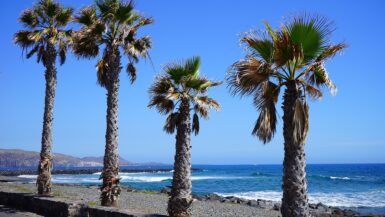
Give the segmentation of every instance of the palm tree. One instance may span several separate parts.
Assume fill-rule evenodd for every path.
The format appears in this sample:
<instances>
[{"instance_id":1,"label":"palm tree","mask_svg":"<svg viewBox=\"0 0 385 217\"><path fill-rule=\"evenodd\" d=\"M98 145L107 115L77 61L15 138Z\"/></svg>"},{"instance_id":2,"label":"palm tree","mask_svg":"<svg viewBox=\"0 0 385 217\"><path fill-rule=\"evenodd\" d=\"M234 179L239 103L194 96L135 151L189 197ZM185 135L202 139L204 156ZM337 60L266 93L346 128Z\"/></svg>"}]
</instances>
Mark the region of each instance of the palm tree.
<instances>
[{"instance_id":1,"label":"palm tree","mask_svg":"<svg viewBox=\"0 0 385 217\"><path fill-rule=\"evenodd\" d=\"M316 16L298 16L283 24L281 28L274 31L266 21L267 36L250 33L241 38L241 42L248 48L249 53L246 58L238 61L232 65L227 79L232 95L253 95L254 105L260 113L252 133L264 143L270 142L275 133L277 120L275 107L279 96L280 90L284 88L283 101L283 121L284 149L285 153L283 167L283 195L281 213L285 217L309 216L306 174L305 168L306 164L304 148L309 124L308 105L306 101L306 95L312 99L320 99L322 95L321 88L326 87L335 92L336 87L330 79L324 66L324 62L347 47L344 43L330 44L331 24L327 19Z\"/></svg>"},{"instance_id":2,"label":"palm tree","mask_svg":"<svg viewBox=\"0 0 385 217\"><path fill-rule=\"evenodd\" d=\"M191 181L190 137L191 131L196 135L200 132L198 113L203 118L208 119L208 113L210 108L214 108L218 111L220 107L219 103L206 95L209 88L221 84L221 82L215 82L199 76L199 69L201 61L199 57L193 57L183 62L177 63L170 63L164 67L165 74L157 77L149 91L151 99L149 105L150 108L155 107L161 114L168 115L163 129L166 133L173 134L176 128L176 150L174 162L174 170L172 184L171 195L168 205L168 212L171 217L186 217L191 216L191 212L190 208L192 201L191 190L192 186ZM190 122L190 110L194 111L192 118L192 126Z\"/></svg>"},{"instance_id":3,"label":"palm tree","mask_svg":"<svg viewBox=\"0 0 385 217\"><path fill-rule=\"evenodd\" d=\"M51 191L52 150L52 136L53 114L54 103L57 81L56 59L59 55L60 64L64 64L66 57L66 53L68 48L71 43L71 36L72 30L65 28L72 21L73 8L66 8L52 0L40 0L33 8L25 10L21 15L19 20L26 29L17 32L14 37L14 42L22 48L26 53L26 57L29 58L36 54L38 63L42 62L46 69L45 72L46 87L45 92L45 103L43 123L42 140L39 165L38 166L38 176L37 180L38 194L43 195L50 195Z\"/></svg>"},{"instance_id":4,"label":"palm tree","mask_svg":"<svg viewBox=\"0 0 385 217\"><path fill-rule=\"evenodd\" d=\"M81 29L74 34L74 43L73 48L75 55L85 58L92 58L99 55L99 50L103 49L102 57L98 61L96 65L98 83L107 90L107 115L106 141L104 159L104 165L101 177L104 180L101 188L101 205L106 206L117 206L117 200L120 192L118 172L119 168L118 161L118 104L119 82L119 75L122 68L121 63L121 52L128 57L128 63L126 67L126 71L131 79L132 84L136 78L136 70L133 64L138 62L140 57L146 58L152 42L148 36L142 37L137 37L137 33L138 29L146 25L153 23L153 19L144 17L134 10L133 2L122 2L118 0L98 0L94 6L89 6L82 9L80 13L76 18L77 22L81 25Z\"/></svg>"}]
</instances>

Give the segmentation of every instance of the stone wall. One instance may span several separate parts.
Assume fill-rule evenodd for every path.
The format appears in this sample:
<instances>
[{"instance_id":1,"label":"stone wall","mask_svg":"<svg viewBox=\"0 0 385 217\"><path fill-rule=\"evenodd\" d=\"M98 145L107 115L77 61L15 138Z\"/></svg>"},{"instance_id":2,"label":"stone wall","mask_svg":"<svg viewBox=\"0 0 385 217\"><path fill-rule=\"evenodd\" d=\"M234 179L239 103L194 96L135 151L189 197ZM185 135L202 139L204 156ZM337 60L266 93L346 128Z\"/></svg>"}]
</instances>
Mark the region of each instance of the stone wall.
<instances>
[{"instance_id":1,"label":"stone wall","mask_svg":"<svg viewBox=\"0 0 385 217\"><path fill-rule=\"evenodd\" d=\"M91 207L85 204L81 201L73 201L66 199L61 198L45 197L39 197L33 194L24 193L20 193L6 192L0 191L0 204L12 207L31 212L41 215L45 216L64 217L167 217L163 215L151 214L147 215L130 213L126 211L115 208L111 208L98 206L93 206Z\"/></svg>"}]
</instances>

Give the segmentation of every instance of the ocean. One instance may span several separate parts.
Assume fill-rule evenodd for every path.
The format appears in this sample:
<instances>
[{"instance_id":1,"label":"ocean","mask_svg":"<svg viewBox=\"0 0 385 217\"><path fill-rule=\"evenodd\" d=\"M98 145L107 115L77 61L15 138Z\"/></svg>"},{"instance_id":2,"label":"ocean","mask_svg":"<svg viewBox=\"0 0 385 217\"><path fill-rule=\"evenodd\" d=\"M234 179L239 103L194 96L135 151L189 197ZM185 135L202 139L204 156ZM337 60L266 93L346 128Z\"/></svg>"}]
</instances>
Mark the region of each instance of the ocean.
<instances>
[{"instance_id":1,"label":"ocean","mask_svg":"<svg viewBox=\"0 0 385 217\"><path fill-rule=\"evenodd\" d=\"M385 214L385 164L313 164L307 166L308 190L310 203L322 203L327 205L353 209L365 213L380 213ZM198 194L204 194L215 193L224 196L234 196L247 199L263 199L267 200L280 201L282 196L281 184L282 174L282 165L193 165L193 167L201 170L192 172L193 193ZM120 173L121 180L121 184L141 189L158 190L171 185L172 175L172 166L154 166L148 167L142 166L138 167L130 166L128 168L163 168L170 169L170 172L145 173ZM99 179L100 173L95 174L57 175L53 175L53 183L59 183L94 184L102 183ZM37 176L25 175L19 177L35 178Z\"/></svg>"}]
</instances>

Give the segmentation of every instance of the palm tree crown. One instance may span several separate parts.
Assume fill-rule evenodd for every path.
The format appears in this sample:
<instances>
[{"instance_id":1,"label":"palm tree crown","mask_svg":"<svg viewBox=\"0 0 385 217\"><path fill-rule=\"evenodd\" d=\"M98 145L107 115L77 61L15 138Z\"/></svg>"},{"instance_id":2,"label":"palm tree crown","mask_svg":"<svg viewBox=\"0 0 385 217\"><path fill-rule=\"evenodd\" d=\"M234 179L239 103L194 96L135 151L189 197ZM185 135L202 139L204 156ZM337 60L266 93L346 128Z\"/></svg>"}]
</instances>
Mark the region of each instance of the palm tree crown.
<instances>
[{"instance_id":1,"label":"palm tree crown","mask_svg":"<svg viewBox=\"0 0 385 217\"><path fill-rule=\"evenodd\" d=\"M73 8L66 8L52 0L41 0L31 9L26 9L21 15L19 21L23 24L26 29L17 32L14 37L15 43L27 51L26 56L28 59L36 53L37 55L37 62L42 61L46 67L46 57L50 45L55 46L59 54L61 65L65 62L68 46L71 45L71 41L72 30L66 28L67 24L72 21Z\"/></svg>"},{"instance_id":2,"label":"palm tree crown","mask_svg":"<svg viewBox=\"0 0 385 217\"><path fill-rule=\"evenodd\" d=\"M328 87L334 94L337 88L330 79L324 65L325 61L346 48L346 44L342 43L336 44L331 44L329 38L332 31L330 22L322 17L301 16L295 17L287 23L283 24L281 28L274 31L266 21L265 24L267 31L267 36L250 33L241 38L241 42L246 45L249 53L244 60L237 61L232 66L227 79L230 90L233 95L254 95L254 106L261 112L252 133L265 143L269 142L272 138L275 132L277 119L275 106L277 102L280 90L284 86L293 83L297 86L300 96L295 105L294 126L294 137L295 141L302 141L306 136L308 129L307 119L308 115L308 107L306 101L306 95L313 99L320 99L322 96L321 87Z\"/></svg>"},{"instance_id":3,"label":"palm tree crown","mask_svg":"<svg viewBox=\"0 0 385 217\"><path fill-rule=\"evenodd\" d=\"M153 23L152 19L143 16L134 10L134 6L132 1L128 2L122 2L118 0L97 0L95 6L84 7L76 19L82 26L81 30L74 35L74 52L77 56L88 58L95 57L99 54L99 50L101 46L105 47L103 55L97 64L98 81L101 86L107 87L110 70L108 61L113 53L111 50L121 48L128 59L126 70L131 79L131 82L134 82L136 78L136 70L133 64L138 62L140 57L147 57L149 48L151 47L151 42L150 37L146 36L137 38L137 32L140 27Z\"/></svg>"},{"instance_id":4,"label":"palm tree crown","mask_svg":"<svg viewBox=\"0 0 385 217\"><path fill-rule=\"evenodd\" d=\"M219 82L211 81L204 77L199 77L199 69L201 61L199 57L193 57L183 62L177 63L170 63L164 67L165 75L158 76L149 91L151 99L149 106L150 108L155 106L158 111L162 114L168 115L164 128L165 131L170 134L174 133L178 120L178 116L179 112L174 110L178 104L182 103L182 101L186 101L190 104L194 111L192 126L192 130L196 136L199 132L199 119L198 114L202 117L206 119L209 117L208 112L211 107L217 110L221 109L219 103L206 95L207 92L210 87L216 86L222 84Z\"/></svg>"}]
</instances>

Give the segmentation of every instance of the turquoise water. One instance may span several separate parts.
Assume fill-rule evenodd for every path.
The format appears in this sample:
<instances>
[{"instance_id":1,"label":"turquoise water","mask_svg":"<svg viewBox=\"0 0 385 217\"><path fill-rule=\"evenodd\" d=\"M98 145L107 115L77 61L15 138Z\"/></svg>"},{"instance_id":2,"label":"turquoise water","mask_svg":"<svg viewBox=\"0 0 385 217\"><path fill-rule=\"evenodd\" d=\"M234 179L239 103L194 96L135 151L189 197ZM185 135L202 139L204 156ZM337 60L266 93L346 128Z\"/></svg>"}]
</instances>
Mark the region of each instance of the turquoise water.
<instances>
[{"instance_id":1,"label":"turquoise water","mask_svg":"<svg viewBox=\"0 0 385 217\"><path fill-rule=\"evenodd\" d=\"M362 212L385 213L385 164L339 164L335 165L307 165L307 171L309 198L311 203L316 203L321 202L327 205L352 208ZM217 193L224 196L229 196L231 195L247 199L262 199L280 201L282 196L281 186L282 170L282 166L277 165L195 165L193 167L202 170L193 172L192 176L193 188L193 193L199 194ZM128 185L136 188L158 190L164 187L171 185L172 175L172 166L164 166L162 167L127 167L130 168L169 168L170 172L146 173L120 173L121 181L122 185ZM74 183L91 184L100 183L99 174L93 174L89 175L54 175L53 182L60 183Z\"/></svg>"}]
</instances>

